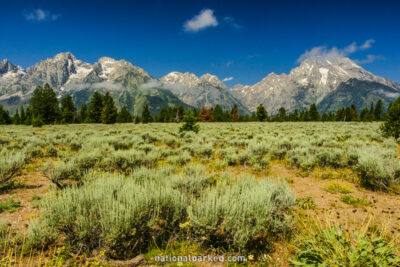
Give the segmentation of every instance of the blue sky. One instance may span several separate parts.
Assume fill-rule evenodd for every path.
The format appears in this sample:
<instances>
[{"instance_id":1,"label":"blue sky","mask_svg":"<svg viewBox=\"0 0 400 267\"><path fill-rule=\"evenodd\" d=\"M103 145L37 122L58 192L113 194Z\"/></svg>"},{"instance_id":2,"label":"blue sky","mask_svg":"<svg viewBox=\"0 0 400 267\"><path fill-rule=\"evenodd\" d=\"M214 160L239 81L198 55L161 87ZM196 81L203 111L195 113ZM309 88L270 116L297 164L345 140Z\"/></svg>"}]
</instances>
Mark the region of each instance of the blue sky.
<instances>
[{"instance_id":1,"label":"blue sky","mask_svg":"<svg viewBox=\"0 0 400 267\"><path fill-rule=\"evenodd\" d=\"M118 59L125 59L149 72L153 77L160 77L172 71L191 72L200 75L207 73L216 74L220 79L233 78L226 85L231 86L237 83L254 84L270 73L287 73L298 64L299 57L307 51L329 51L333 48L343 51L351 58L359 61L362 66L375 74L389 78L395 81L400 81L400 1L248 1L191 1L187 0L175 1L160 0L134 1L84 1L63 1L59 0L45 1L1 1L0 18L0 59L7 58L12 62L26 68L45 58L52 57L59 52L70 51L79 59L94 64L101 56L109 56Z\"/></svg>"}]
</instances>

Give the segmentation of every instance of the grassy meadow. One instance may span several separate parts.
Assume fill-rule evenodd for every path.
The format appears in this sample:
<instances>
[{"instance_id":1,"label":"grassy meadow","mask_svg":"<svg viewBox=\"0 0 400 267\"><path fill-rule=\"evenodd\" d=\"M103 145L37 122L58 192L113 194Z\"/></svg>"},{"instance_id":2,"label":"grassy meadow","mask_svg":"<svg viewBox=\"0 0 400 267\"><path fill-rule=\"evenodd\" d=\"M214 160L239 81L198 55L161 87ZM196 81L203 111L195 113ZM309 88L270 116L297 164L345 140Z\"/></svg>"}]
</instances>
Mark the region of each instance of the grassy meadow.
<instances>
[{"instance_id":1,"label":"grassy meadow","mask_svg":"<svg viewBox=\"0 0 400 267\"><path fill-rule=\"evenodd\" d=\"M245 255L249 260L236 265L269 266L385 266L400 266L399 250L400 216L400 169L399 146L395 139L382 137L379 131L380 123L348 122L251 122L247 123L201 123L199 133L179 132L180 124L170 123L99 125L101 124L58 125L35 128L28 126L0 126L0 266L116 266L141 254L145 254L144 265L162 265L154 260L155 255L222 255ZM200 263L183 263L184 266L204 266ZM180 262L171 266L182 266Z\"/></svg>"}]
</instances>

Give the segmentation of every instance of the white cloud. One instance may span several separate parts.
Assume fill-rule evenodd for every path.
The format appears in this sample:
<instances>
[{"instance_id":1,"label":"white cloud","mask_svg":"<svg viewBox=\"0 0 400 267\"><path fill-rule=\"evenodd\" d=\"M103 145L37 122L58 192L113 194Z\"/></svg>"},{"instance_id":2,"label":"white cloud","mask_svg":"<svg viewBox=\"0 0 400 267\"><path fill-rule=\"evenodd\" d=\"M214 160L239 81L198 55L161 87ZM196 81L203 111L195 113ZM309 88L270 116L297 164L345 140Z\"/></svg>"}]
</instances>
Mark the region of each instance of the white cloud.
<instances>
[{"instance_id":1,"label":"white cloud","mask_svg":"<svg viewBox=\"0 0 400 267\"><path fill-rule=\"evenodd\" d=\"M373 43L375 43L375 40L374 39L370 39L366 41L365 42L361 47L362 50L363 48L363 50L371 48Z\"/></svg>"},{"instance_id":2,"label":"white cloud","mask_svg":"<svg viewBox=\"0 0 400 267\"><path fill-rule=\"evenodd\" d=\"M347 46L341 49L334 47L330 48L330 49L325 46L321 46L315 47L310 50L306 50L305 53L300 56L297 60L298 64L302 62L306 59L316 57L323 57L329 59L334 59L338 57L341 57L348 56L358 51L366 50L372 47L372 45L375 41L372 39L370 39L365 41L362 45L358 46L356 42L354 42ZM370 60L374 60L373 57L377 57L379 56L368 55L370 56Z\"/></svg>"},{"instance_id":3,"label":"white cloud","mask_svg":"<svg viewBox=\"0 0 400 267\"><path fill-rule=\"evenodd\" d=\"M396 92L389 92L385 91L382 89L377 89L379 90L375 90L374 92L385 96L391 98L398 98L400 95L400 93Z\"/></svg>"},{"instance_id":4,"label":"white cloud","mask_svg":"<svg viewBox=\"0 0 400 267\"><path fill-rule=\"evenodd\" d=\"M230 67L233 63L233 61L227 61L226 64L227 67Z\"/></svg>"},{"instance_id":5,"label":"white cloud","mask_svg":"<svg viewBox=\"0 0 400 267\"><path fill-rule=\"evenodd\" d=\"M185 22L184 26L184 30L188 32L196 32L200 30L204 29L208 27L214 27L218 26L218 22L217 19L214 14L214 11L210 9L203 9L199 14L195 16L191 19Z\"/></svg>"},{"instance_id":6,"label":"white cloud","mask_svg":"<svg viewBox=\"0 0 400 267\"><path fill-rule=\"evenodd\" d=\"M60 16L59 14L54 14L49 11L39 8L37 9L33 9L25 10L23 13L24 16L27 21L34 21L38 22L47 21L53 21L57 20Z\"/></svg>"},{"instance_id":7,"label":"white cloud","mask_svg":"<svg viewBox=\"0 0 400 267\"><path fill-rule=\"evenodd\" d=\"M112 81L102 81L104 82L92 83L86 83L72 84L68 84L63 88L66 90L82 90L91 88L92 89L102 89L110 91L116 90L115 91L123 90L125 88L121 83L117 83Z\"/></svg>"},{"instance_id":8,"label":"white cloud","mask_svg":"<svg viewBox=\"0 0 400 267\"><path fill-rule=\"evenodd\" d=\"M156 80L152 80L148 81L148 82L141 85L140 84L140 89L146 90L147 89L155 88L163 86L162 85L162 83L160 81Z\"/></svg>"},{"instance_id":9,"label":"white cloud","mask_svg":"<svg viewBox=\"0 0 400 267\"><path fill-rule=\"evenodd\" d=\"M231 81L235 78L233 77L227 77L223 79L222 82Z\"/></svg>"}]
</instances>

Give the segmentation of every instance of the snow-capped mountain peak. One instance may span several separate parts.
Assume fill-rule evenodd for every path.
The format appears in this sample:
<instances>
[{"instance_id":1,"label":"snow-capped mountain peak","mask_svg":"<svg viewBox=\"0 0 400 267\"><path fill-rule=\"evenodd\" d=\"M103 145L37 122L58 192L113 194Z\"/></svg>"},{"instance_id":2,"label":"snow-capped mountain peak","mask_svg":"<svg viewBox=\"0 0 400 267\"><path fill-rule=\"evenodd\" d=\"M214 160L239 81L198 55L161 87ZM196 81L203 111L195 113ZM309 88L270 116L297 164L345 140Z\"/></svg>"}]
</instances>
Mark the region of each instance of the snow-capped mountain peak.
<instances>
[{"instance_id":1,"label":"snow-capped mountain peak","mask_svg":"<svg viewBox=\"0 0 400 267\"><path fill-rule=\"evenodd\" d=\"M396 90L400 90L400 85L384 78L376 76L362 68L350 59L346 57L336 55L330 57L318 56L308 58L301 62L299 66L292 69L288 75L284 74L278 75L271 73L259 82L250 86L235 86L232 90L233 94L252 110L256 110L257 106L262 103L266 108L268 112L275 112L281 107L291 110L295 108L305 108L311 103L319 103L327 96L331 94L337 89L339 85L351 79L380 83L385 86L391 87Z\"/></svg>"},{"instance_id":2,"label":"snow-capped mountain peak","mask_svg":"<svg viewBox=\"0 0 400 267\"><path fill-rule=\"evenodd\" d=\"M185 73L177 72L175 71L168 74L161 78L161 82L168 84L181 84L189 87L192 88L198 85L199 81L199 77L192 73L187 72Z\"/></svg>"},{"instance_id":3,"label":"snow-capped mountain peak","mask_svg":"<svg viewBox=\"0 0 400 267\"><path fill-rule=\"evenodd\" d=\"M225 88L226 88L226 86L222 81L221 82L217 76L207 73L203 75L200 78L201 81L204 82L210 83L212 85L216 87Z\"/></svg>"}]
</instances>

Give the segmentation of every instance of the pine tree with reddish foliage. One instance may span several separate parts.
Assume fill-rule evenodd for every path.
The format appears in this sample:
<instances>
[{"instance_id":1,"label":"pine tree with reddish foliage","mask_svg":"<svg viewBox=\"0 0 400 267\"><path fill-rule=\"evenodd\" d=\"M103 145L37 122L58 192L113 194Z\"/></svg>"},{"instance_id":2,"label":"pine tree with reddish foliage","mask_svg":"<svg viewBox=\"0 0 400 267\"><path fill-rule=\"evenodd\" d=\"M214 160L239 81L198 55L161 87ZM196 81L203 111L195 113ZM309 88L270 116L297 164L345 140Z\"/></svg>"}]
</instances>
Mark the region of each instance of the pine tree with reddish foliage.
<instances>
[{"instance_id":1,"label":"pine tree with reddish foliage","mask_svg":"<svg viewBox=\"0 0 400 267\"><path fill-rule=\"evenodd\" d=\"M202 105L200 112L198 116L198 121L203 122L211 122L213 121L213 117L212 110L210 109L207 110L204 105L203 107Z\"/></svg>"},{"instance_id":2,"label":"pine tree with reddish foliage","mask_svg":"<svg viewBox=\"0 0 400 267\"><path fill-rule=\"evenodd\" d=\"M234 107L233 107L231 112L232 116L232 122L237 122L239 118L237 106L235 103Z\"/></svg>"}]
</instances>

